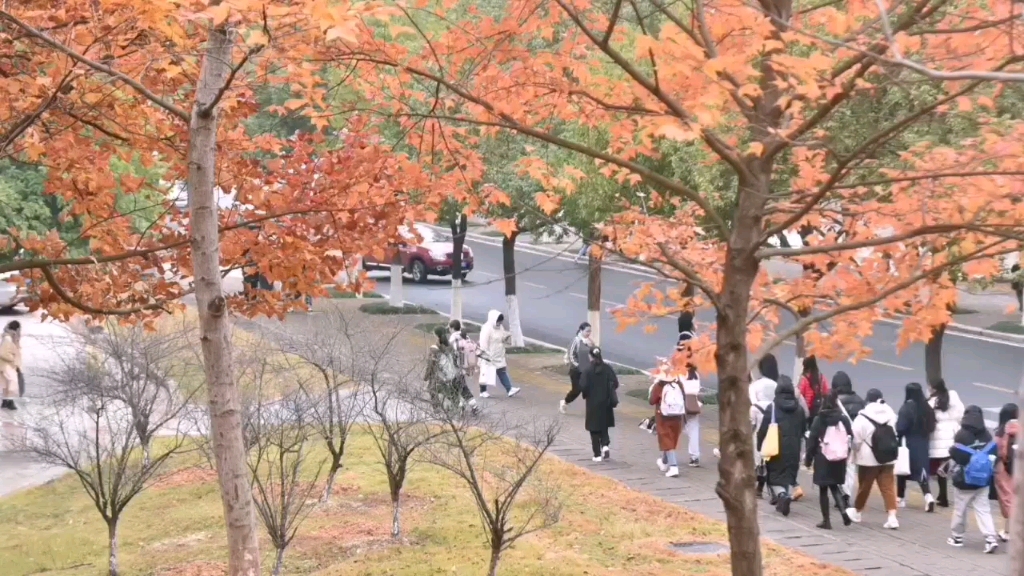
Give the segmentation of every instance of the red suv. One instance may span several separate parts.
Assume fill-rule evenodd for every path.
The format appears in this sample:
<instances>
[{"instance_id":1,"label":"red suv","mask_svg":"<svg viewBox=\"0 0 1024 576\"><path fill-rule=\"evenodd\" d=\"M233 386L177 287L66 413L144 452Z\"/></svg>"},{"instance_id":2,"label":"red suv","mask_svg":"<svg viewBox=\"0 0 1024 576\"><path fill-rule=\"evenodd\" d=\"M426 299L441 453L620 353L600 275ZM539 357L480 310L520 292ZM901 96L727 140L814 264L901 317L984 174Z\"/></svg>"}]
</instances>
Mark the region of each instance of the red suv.
<instances>
[{"instance_id":1,"label":"red suv","mask_svg":"<svg viewBox=\"0 0 1024 576\"><path fill-rule=\"evenodd\" d=\"M415 282L426 282L429 276L449 276L452 272L454 246L450 236L427 226L417 224L413 226L415 233L409 228L404 228L399 232L407 241L400 245L401 261L404 273L409 274ZM474 259L472 250L464 245L462 256L463 279L473 269ZM381 262L372 256L367 255L362 258L364 270L389 269L390 263ZM417 242L416 235L423 239Z\"/></svg>"}]
</instances>

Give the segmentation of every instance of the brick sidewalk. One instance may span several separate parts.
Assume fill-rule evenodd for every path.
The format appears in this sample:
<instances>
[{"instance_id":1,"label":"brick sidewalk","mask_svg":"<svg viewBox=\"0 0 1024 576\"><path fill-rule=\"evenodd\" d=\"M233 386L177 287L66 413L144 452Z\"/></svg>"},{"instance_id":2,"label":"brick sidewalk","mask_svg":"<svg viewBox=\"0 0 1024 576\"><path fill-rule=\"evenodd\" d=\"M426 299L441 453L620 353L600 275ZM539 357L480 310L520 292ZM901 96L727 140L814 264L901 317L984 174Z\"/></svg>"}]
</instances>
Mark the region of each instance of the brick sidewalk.
<instances>
[{"instance_id":1,"label":"brick sidewalk","mask_svg":"<svg viewBox=\"0 0 1024 576\"><path fill-rule=\"evenodd\" d=\"M762 535L781 545L859 574L878 574L886 576L960 576L980 571L987 576L1008 574L1006 546L995 555L983 555L981 538L971 522L965 549L954 549L945 543L949 527L949 509L926 515L921 508L920 495L908 490L911 508L900 511L901 528L896 532L882 529L885 516L877 493L868 506L862 524L845 528L833 509L834 531L823 531L813 527L820 519L816 492L805 472L800 478L809 496L794 505L790 517L782 518L766 505L759 513ZM633 489L647 493L724 522L724 511L715 491L717 471L711 449L717 439L717 413L710 406L703 416L702 468L683 468L680 478L666 479L653 464L659 454L655 438L635 425L652 411L645 403L620 393L622 403L617 411L618 427L612 431L612 461L601 463L591 462L589 434L584 430L582 400L570 405L568 415L558 416L557 403L567 390L567 381L546 368L561 362L561 354L509 355L511 379L524 391L512 400L501 396L481 401L485 411L513 411L544 417L560 417L565 423L552 453L557 457L619 481ZM432 336L411 329L402 344L411 356L425 353ZM316 315L292 315L284 326L300 330L316 323ZM336 306L356 313L360 300L318 302L318 308ZM443 316L402 316L399 321L410 326L426 322L440 322Z\"/></svg>"}]
</instances>

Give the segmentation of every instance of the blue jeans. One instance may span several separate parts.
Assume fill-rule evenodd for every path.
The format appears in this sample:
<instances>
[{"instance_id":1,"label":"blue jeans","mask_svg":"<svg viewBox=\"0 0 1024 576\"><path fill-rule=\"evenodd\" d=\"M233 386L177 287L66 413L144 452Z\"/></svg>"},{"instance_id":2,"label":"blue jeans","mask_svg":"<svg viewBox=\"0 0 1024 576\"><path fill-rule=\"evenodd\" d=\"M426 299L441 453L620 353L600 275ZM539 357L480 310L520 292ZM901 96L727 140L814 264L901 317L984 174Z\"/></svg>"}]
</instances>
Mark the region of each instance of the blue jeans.
<instances>
[{"instance_id":1,"label":"blue jeans","mask_svg":"<svg viewBox=\"0 0 1024 576\"><path fill-rule=\"evenodd\" d=\"M496 379L506 391L507 394L513 386L507 371L507 367L496 368ZM487 389L487 385L481 383L480 388L480 392L486 392Z\"/></svg>"},{"instance_id":2,"label":"blue jeans","mask_svg":"<svg viewBox=\"0 0 1024 576\"><path fill-rule=\"evenodd\" d=\"M678 466L678 463L675 451L671 449L671 451L663 451L662 462L669 466Z\"/></svg>"}]
</instances>

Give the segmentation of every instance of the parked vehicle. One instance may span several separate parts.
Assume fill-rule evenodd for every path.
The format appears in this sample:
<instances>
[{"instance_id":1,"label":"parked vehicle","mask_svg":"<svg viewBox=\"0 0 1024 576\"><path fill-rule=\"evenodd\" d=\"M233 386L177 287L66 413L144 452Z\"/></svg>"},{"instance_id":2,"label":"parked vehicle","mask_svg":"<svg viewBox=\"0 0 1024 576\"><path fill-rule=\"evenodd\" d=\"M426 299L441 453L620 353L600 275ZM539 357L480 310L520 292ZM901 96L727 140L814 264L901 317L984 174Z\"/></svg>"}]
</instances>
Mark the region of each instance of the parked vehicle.
<instances>
[{"instance_id":1,"label":"parked vehicle","mask_svg":"<svg viewBox=\"0 0 1024 576\"><path fill-rule=\"evenodd\" d=\"M399 232L406 241L399 245L399 250L403 272L410 275L415 282L426 282L429 276L448 276L452 274L454 244L451 237L430 227L417 224L410 228L406 227ZM370 255L365 255L362 260L364 270L387 269L391 266L389 262L382 262ZM463 279L474 268L474 259L472 250L464 245L462 255Z\"/></svg>"},{"instance_id":2,"label":"parked vehicle","mask_svg":"<svg viewBox=\"0 0 1024 576\"><path fill-rule=\"evenodd\" d=\"M0 274L0 313L8 313L14 308L28 299L28 295L24 289L15 283L8 280L18 273L13 271Z\"/></svg>"}]
</instances>

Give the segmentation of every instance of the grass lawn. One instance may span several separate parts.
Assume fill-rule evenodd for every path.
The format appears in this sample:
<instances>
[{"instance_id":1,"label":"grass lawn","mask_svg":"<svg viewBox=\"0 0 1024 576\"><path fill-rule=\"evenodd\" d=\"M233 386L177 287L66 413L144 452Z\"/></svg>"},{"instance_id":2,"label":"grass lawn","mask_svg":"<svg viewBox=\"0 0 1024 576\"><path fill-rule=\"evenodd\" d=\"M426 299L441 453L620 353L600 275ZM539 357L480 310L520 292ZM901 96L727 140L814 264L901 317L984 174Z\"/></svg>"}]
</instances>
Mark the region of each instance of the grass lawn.
<instances>
[{"instance_id":1,"label":"grass lawn","mask_svg":"<svg viewBox=\"0 0 1024 576\"><path fill-rule=\"evenodd\" d=\"M316 509L302 526L286 559L285 574L338 576L377 575L414 576L436 574L476 576L485 574L488 554L476 512L463 485L446 472L426 464L416 464L407 480L404 513L406 542L394 545L389 538L390 507L385 476L369 436L360 430L353 438L330 504ZM562 521L551 529L527 537L505 555L501 573L511 576L542 575L694 575L727 576L730 572L727 556L683 556L665 548L671 542L727 542L724 525L623 487L619 484L553 458L546 461L543 472L565 489ZM225 568L221 506L214 476L208 469L180 468L143 493L129 506L121 525L121 568L124 575L189 576L221 576ZM104 574L106 562L105 526L74 478L66 477L54 483L0 500L0 555L4 576L16 576L49 572L70 576ZM845 575L849 573L771 545L765 548L766 574L776 576L799 574L806 576ZM266 537L262 541L265 575L272 567L272 550Z\"/></svg>"}]
</instances>

